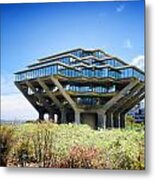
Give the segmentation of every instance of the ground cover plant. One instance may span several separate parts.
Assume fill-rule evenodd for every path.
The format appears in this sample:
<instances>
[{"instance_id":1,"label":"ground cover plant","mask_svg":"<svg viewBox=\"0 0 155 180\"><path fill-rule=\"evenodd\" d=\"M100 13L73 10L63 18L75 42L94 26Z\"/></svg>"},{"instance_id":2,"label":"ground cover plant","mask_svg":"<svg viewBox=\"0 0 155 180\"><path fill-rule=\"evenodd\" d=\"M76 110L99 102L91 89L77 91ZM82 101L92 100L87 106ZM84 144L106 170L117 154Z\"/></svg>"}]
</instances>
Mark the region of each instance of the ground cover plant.
<instances>
[{"instance_id":1,"label":"ground cover plant","mask_svg":"<svg viewBox=\"0 0 155 180\"><path fill-rule=\"evenodd\" d=\"M120 129L106 130L101 130L103 129L97 131L92 129L86 125L64 124L59 125L52 123L47 122L43 123L30 123L18 125L7 125L1 126L0 139L1 147L1 152L5 152L1 156L1 166L16 167L37 167L60 168L82 168L105 169L120 169L141 170L145 168L144 164L144 129L142 126L138 126L121 130ZM7 150L3 148L8 146Z\"/></svg>"}]
</instances>

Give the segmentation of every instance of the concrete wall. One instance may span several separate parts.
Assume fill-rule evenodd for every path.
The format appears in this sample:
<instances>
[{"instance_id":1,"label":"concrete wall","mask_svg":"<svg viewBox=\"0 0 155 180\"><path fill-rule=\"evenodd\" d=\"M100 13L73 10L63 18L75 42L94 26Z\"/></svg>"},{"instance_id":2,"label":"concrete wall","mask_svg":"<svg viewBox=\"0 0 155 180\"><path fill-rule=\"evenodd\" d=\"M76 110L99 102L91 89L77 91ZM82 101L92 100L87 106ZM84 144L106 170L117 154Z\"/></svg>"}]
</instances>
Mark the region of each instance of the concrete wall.
<instances>
[{"instance_id":1,"label":"concrete wall","mask_svg":"<svg viewBox=\"0 0 155 180\"><path fill-rule=\"evenodd\" d=\"M80 117L81 121L82 124L87 124L94 129L98 128L97 127L97 114L95 113L81 113L81 119Z\"/></svg>"}]
</instances>

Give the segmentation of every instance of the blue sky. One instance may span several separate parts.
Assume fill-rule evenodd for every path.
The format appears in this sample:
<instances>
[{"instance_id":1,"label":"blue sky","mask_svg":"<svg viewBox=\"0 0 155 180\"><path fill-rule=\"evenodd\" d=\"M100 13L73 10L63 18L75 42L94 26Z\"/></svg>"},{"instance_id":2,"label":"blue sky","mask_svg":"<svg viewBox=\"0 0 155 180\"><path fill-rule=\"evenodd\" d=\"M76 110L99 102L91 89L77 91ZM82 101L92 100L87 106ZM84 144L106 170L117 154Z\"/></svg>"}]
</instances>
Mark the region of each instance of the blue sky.
<instances>
[{"instance_id":1,"label":"blue sky","mask_svg":"<svg viewBox=\"0 0 155 180\"><path fill-rule=\"evenodd\" d=\"M143 66L144 56L144 2L141 0L140 1L108 2L90 2L68 3L55 3L33 4L6 4L0 6L1 12L1 74L2 82L1 80L2 112L2 118L14 119L20 117L21 119L25 117L28 118L33 118L37 117L37 113L33 109L29 103L25 100L13 84L13 73L24 68L28 64L33 63L35 59L70 49L79 47L86 48L101 48L111 54L118 56L128 62ZM21 116L18 112L24 112L26 108L28 112ZM22 104L19 111L19 104Z\"/></svg>"}]
</instances>

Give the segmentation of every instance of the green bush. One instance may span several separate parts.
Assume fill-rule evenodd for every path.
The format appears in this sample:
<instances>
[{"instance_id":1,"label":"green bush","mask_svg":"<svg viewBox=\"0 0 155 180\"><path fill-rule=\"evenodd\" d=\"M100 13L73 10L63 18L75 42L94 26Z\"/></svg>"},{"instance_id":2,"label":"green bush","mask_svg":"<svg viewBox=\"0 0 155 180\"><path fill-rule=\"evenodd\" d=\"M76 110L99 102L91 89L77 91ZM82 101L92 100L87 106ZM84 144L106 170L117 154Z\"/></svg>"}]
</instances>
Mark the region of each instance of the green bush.
<instances>
[{"instance_id":1,"label":"green bush","mask_svg":"<svg viewBox=\"0 0 155 180\"><path fill-rule=\"evenodd\" d=\"M13 145L13 138L14 128L11 126L0 126L0 166L4 166L5 167L7 165L8 155Z\"/></svg>"},{"instance_id":2,"label":"green bush","mask_svg":"<svg viewBox=\"0 0 155 180\"><path fill-rule=\"evenodd\" d=\"M10 161L8 161L8 166L40 167L63 168L84 168L107 169L144 169L144 128L138 130L136 129L121 130L117 129L113 130L102 130L98 131L92 130L89 126L85 125L62 124L60 125L49 123L43 123L41 124L27 124L19 125L15 127L14 136L14 140L16 143L12 147L8 156Z\"/></svg>"}]
</instances>

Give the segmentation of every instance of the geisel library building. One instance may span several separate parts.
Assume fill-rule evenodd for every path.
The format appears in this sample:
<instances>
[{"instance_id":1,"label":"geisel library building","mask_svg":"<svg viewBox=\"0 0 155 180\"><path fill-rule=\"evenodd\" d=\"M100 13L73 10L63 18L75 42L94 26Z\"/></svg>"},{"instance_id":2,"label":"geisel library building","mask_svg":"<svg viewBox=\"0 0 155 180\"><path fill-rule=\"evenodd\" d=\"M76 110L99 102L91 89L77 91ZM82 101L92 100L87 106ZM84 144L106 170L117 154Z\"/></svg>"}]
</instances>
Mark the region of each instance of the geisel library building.
<instances>
[{"instance_id":1,"label":"geisel library building","mask_svg":"<svg viewBox=\"0 0 155 180\"><path fill-rule=\"evenodd\" d=\"M125 128L125 114L143 99L145 95L144 72L138 68L132 65L130 65L118 58L110 55L99 49L87 50L79 48L43 58L38 60L37 62L28 66L25 70L15 73L15 83L18 88L37 111L38 111L40 120L44 120L44 115L48 113L50 121L56 121L57 118L57 123L78 123L76 124L85 123L96 129L97 127L103 128Z\"/></svg>"}]
</instances>

